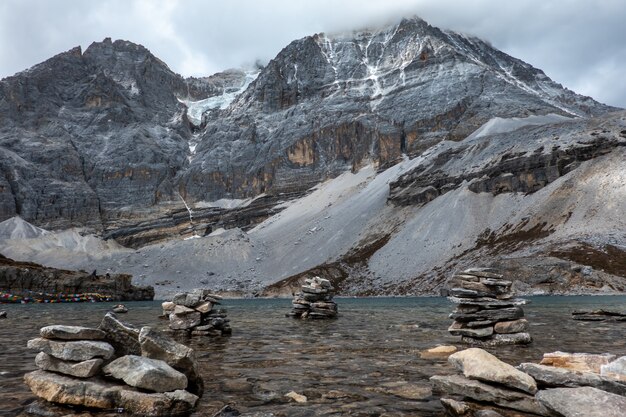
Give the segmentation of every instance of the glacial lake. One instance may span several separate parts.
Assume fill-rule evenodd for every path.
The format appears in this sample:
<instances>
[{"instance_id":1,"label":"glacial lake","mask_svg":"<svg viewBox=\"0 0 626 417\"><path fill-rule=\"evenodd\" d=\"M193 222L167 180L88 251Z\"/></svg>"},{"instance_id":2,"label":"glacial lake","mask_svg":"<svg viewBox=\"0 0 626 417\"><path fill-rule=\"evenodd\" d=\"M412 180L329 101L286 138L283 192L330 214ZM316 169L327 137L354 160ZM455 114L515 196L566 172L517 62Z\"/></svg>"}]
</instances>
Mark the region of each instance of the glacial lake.
<instances>
[{"instance_id":1,"label":"glacial lake","mask_svg":"<svg viewBox=\"0 0 626 417\"><path fill-rule=\"evenodd\" d=\"M341 316L333 321L301 321L285 317L291 306L291 299L224 300L223 307L227 308L234 334L229 337L181 340L196 350L205 384L205 392L195 416L211 416L227 403L242 411L271 412L278 416L444 416L438 397L423 394L430 376L454 372L444 359L421 359L419 352L440 344L453 344L462 349L460 338L449 335L447 329L451 321L447 316L455 306L444 298L336 298ZM544 352L557 351L626 354L626 322L582 322L571 319L571 310L601 308L626 310L626 296L574 296L570 297L529 297L533 302L524 307L534 342L527 346L510 346L491 349L498 357L514 365L527 361L538 362ZM21 380L24 374L35 369L34 360L36 352L26 349L26 341L38 336L39 327L55 324L97 326L104 315L115 303L76 303L78 304L0 305L8 314L8 319L0 320L0 416L15 416L35 398ZM158 318L161 312L160 301L125 303L131 312L118 317L137 326L167 327L167 322ZM308 396L307 403L287 402L283 395L291 391Z\"/></svg>"}]
</instances>

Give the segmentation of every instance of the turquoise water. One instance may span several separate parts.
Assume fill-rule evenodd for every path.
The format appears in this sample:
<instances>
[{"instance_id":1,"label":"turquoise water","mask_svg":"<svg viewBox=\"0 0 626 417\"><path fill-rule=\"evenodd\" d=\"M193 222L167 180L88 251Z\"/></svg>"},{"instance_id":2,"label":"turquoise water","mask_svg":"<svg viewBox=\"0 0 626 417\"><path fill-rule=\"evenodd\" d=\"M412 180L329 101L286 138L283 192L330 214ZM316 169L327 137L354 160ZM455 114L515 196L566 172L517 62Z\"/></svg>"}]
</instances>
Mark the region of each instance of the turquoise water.
<instances>
[{"instance_id":1,"label":"turquoise water","mask_svg":"<svg viewBox=\"0 0 626 417\"><path fill-rule=\"evenodd\" d=\"M195 416L209 416L225 404L232 404L241 411L266 411L285 416L385 415L404 416L443 416L437 397L414 394L427 385L429 376L453 372L446 361L420 359L419 351L441 344L453 344L462 348L459 338L449 335L446 330L451 321L446 317L454 307L444 298L336 298L341 316L333 321L301 321L284 317L291 305L289 299L224 300L233 330L233 336L214 339L181 340L196 349L206 388ZM597 308L626 309L626 296L604 296L600 297L531 297L532 303L524 307L534 341L531 345L502 347L491 351L512 365L527 361L539 361L543 353L558 350L626 355L626 322L616 323L583 322L571 320L572 309ZM114 303L35 305L1 305L0 309L8 312L9 319L0 320L0 416L13 416L35 398L21 381L24 373L34 369L34 352L25 349L27 340L37 336L39 327L54 324L96 326ZM131 311L120 318L138 326L149 325L164 328L167 323L159 318L160 302L126 303ZM306 395L309 400L303 404L289 403L283 395L290 391Z\"/></svg>"}]
</instances>

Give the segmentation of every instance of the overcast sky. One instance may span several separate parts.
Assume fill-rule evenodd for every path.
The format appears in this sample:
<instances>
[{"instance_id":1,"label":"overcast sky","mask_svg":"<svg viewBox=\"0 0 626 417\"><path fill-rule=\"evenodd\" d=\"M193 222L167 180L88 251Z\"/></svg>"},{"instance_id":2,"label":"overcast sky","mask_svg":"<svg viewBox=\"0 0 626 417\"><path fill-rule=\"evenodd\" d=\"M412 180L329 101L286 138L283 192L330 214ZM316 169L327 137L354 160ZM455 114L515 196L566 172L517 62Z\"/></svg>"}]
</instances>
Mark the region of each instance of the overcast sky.
<instances>
[{"instance_id":1,"label":"overcast sky","mask_svg":"<svg viewBox=\"0 0 626 417\"><path fill-rule=\"evenodd\" d=\"M13 74L77 45L86 48L92 41L100 41L106 37L129 40L144 45L176 71L184 75L207 75L224 69L253 63L257 59L267 62L292 40L318 32L333 32L360 28L407 16L418 15L433 25L475 35L491 42L494 46L543 70L554 80L579 93L591 96L604 103L626 107L626 0L283 0L89 0L0 0L0 78Z\"/></svg>"}]
</instances>

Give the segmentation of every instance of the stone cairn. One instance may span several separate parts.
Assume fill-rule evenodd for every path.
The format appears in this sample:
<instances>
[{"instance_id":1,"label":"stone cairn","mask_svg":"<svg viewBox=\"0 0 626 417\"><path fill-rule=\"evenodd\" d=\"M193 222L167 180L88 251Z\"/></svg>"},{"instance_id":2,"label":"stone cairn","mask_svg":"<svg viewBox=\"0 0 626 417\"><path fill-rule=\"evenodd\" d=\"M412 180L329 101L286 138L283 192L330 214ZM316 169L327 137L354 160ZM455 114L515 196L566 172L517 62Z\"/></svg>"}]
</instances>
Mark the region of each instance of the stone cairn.
<instances>
[{"instance_id":1,"label":"stone cairn","mask_svg":"<svg viewBox=\"0 0 626 417\"><path fill-rule=\"evenodd\" d=\"M512 344L528 344L533 340L528 332L528 321L524 318L524 312L520 305L528 304L528 300L513 298L511 294L511 288L512 282L504 279L502 275L486 268L470 268L454 276L450 283L449 300L458 305L450 316L454 321L448 330L453 335L462 337L462 342L485 347Z\"/></svg>"},{"instance_id":2,"label":"stone cairn","mask_svg":"<svg viewBox=\"0 0 626 417\"><path fill-rule=\"evenodd\" d=\"M499 417L515 415L554 417L597 417L624 417L626 406L626 355L619 358L611 354L597 354L556 352L544 354L541 363L523 363L515 368L480 348L470 348L450 355L447 360L458 373L450 375L438 375L430 378L434 393L441 395L441 402L449 415L457 417Z\"/></svg>"},{"instance_id":3,"label":"stone cairn","mask_svg":"<svg viewBox=\"0 0 626 417\"><path fill-rule=\"evenodd\" d=\"M219 336L233 333L225 309L215 309L214 307L221 304L222 297L212 293L208 290L204 289L196 289L188 293L179 293L174 296L172 300L162 303L163 313L163 317L169 318L169 329L177 333L181 332L186 333L192 336Z\"/></svg>"},{"instance_id":4,"label":"stone cairn","mask_svg":"<svg viewBox=\"0 0 626 417\"><path fill-rule=\"evenodd\" d=\"M28 348L39 351L34 361L39 370L25 374L24 380L33 393L41 399L62 406L76 406L148 416L169 416L189 413L194 409L203 390L203 383L198 371L194 351L149 327L138 328L118 320L114 313L107 313L98 329L85 327L56 325L41 328L40 337L28 341ZM51 405L40 401L32 407L50 407Z\"/></svg>"},{"instance_id":5,"label":"stone cairn","mask_svg":"<svg viewBox=\"0 0 626 417\"><path fill-rule=\"evenodd\" d=\"M301 288L301 292L296 294L292 302L293 307L291 312L286 315L289 317L299 318L324 319L336 318L337 314L337 304L332 300L334 295L334 290L330 281L316 276L312 278L307 278Z\"/></svg>"}]
</instances>

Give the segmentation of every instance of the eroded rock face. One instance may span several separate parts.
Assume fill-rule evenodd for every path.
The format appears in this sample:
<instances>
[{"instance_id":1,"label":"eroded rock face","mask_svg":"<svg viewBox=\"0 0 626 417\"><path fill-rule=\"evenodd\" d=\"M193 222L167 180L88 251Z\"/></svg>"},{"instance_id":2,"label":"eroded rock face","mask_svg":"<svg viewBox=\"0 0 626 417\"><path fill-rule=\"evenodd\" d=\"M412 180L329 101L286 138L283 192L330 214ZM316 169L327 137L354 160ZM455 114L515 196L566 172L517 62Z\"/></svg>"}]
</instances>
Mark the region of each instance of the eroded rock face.
<instances>
[{"instance_id":1,"label":"eroded rock face","mask_svg":"<svg viewBox=\"0 0 626 417\"><path fill-rule=\"evenodd\" d=\"M518 370L512 366L501 361L493 355L481 349L475 348L471 348L452 354L448 359L449 362L463 373L465 377L472 379L500 384L527 392L533 394L537 392L537 386L535 380L527 374Z\"/></svg>"},{"instance_id":2,"label":"eroded rock face","mask_svg":"<svg viewBox=\"0 0 626 417\"><path fill-rule=\"evenodd\" d=\"M131 355L127 355L113 361L103 368L104 373L114 378L123 380L127 384L131 386L157 392L165 392L179 390L184 390L187 386L187 379L185 375L172 368L164 362L140 356Z\"/></svg>"}]
</instances>

